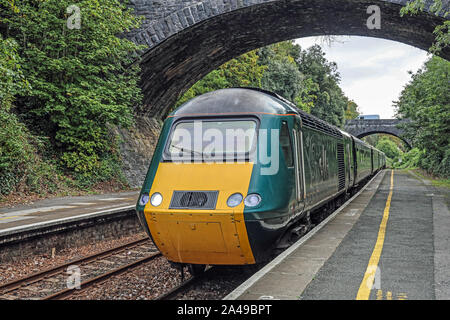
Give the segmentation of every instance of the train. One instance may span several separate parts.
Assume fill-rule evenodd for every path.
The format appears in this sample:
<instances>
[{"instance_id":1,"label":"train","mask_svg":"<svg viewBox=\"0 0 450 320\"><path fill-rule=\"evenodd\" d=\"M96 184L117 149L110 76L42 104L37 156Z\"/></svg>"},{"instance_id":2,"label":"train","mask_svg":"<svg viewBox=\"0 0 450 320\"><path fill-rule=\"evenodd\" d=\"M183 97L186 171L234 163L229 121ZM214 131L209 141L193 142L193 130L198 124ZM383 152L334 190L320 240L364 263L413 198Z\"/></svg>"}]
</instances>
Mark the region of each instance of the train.
<instances>
[{"instance_id":1,"label":"train","mask_svg":"<svg viewBox=\"0 0 450 320\"><path fill-rule=\"evenodd\" d=\"M142 226L155 245L170 262L182 266L188 266L193 274L202 272L207 265L255 265L271 259L275 252L284 250L303 235L328 212L332 211L355 193L368 179L386 166L385 154L350 134L297 108L294 104L277 94L265 90L253 88L228 88L207 93L190 100L171 113L164 122L136 207L137 215Z\"/></svg>"}]
</instances>

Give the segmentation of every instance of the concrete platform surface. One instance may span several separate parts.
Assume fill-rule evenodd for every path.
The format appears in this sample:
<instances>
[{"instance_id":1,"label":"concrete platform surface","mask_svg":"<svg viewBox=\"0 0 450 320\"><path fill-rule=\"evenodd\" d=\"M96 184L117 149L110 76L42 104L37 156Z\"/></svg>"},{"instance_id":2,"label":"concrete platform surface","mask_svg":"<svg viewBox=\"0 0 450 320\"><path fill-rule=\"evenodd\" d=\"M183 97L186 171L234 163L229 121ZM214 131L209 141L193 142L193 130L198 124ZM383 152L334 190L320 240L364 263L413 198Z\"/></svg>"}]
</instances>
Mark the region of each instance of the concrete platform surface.
<instances>
[{"instance_id":1,"label":"concrete platform surface","mask_svg":"<svg viewBox=\"0 0 450 320\"><path fill-rule=\"evenodd\" d=\"M251 300L258 299L351 300L355 299L388 300L429 299L450 299L450 215L443 196L423 181L404 171L385 170L377 176L373 180L351 203L329 218L328 222L318 231L300 240L298 245L280 259L271 263L225 298L227 299Z\"/></svg>"},{"instance_id":2,"label":"concrete platform surface","mask_svg":"<svg viewBox=\"0 0 450 320\"><path fill-rule=\"evenodd\" d=\"M73 217L100 212L104 212L108 210L133 209L136 204L139 193L136 191L131 192L125 192L109 194L54 198L37 201L30 205L19 205L9 208L0 208L0 234L7 232L9 230L15 230L41 224L50 221Z\"/></svg>"}]
</instances>

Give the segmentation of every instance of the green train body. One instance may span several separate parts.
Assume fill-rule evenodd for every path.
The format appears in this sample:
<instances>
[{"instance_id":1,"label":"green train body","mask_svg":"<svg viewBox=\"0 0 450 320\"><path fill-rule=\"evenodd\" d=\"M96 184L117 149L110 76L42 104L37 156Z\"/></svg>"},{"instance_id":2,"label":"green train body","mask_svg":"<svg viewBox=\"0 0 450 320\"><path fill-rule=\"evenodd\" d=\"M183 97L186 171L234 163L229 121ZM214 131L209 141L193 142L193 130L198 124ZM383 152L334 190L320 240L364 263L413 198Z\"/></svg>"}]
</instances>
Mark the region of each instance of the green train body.
<instances>
[{"instance_id":1,"label":"green train body","mask_svg":"<svg viewBox=\"0 0 450 320\"><path fill-rule=\"evenodd\" d=\"M275 249L287 246L308 228L325 209L340 203L349 197L359 185L385 166L385 154L343 131L299 110L288 101L272 93L256 89L234 88L216 91L193 99L174 111L166 120L136 207L142 225L162 253L172 262L195 265L232 265L253 264L267 260ZM254 128L253 147L249 147L245 158L226 159L226 163L220 163L208 157L199 153L195 147L182 149L181 154L190 153L189 161L177 161L168 150L179 145L174 145L175 137L182 128L192 129L196 122L202 122L204 126L212 128L239 127ZM237 194L242 196L241 203L234 207L229 206L230 199ZM278 165L268 161L268 155L278 159ZM275 143L271 132L279 133L274 135L279 143Z\"/></svg>"}]
</instances>

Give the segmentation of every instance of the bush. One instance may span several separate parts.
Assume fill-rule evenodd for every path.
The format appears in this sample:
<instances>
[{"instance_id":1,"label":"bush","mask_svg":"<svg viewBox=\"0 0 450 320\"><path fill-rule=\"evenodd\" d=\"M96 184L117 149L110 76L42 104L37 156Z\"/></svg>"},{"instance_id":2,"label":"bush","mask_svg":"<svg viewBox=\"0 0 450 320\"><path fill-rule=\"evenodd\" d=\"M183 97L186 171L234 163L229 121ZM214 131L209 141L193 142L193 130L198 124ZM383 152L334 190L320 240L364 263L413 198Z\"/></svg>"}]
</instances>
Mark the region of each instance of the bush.
<instances>
[{"instance_id":1,"label":"bush","mask_svg":"<svg viewBox=\"0 0 450 320\"><path fill-rule=\"evenodd\" d=\"M445 177L450 177L449 151L450 139L450 123L449 119L450 109L450 91L448 86L450 79L450 62L436 56L432 56L425 64L424 67L416 73L412 75L412 79L403 90L399 100L396 104L398 118L409 118L412 121L403 125L406 138L410 139L415 147L419 148L421 152L415 155L419 157L419 161L413 161L420 167L429 173Z\"/></svg>"},{"instance_id":2,"label":"bush","mask_svg":"<svg viewBox=\"0 0 450 320\"><path fill-rule=\"evenodd\" d=\"M19 45L18 50L23 58L23 73L32 86L31 90L25 94L19 94L16 105L19 114L25 117L31 128L39 135L48 136L63 166L71 172L95 176L95 171L102 167L102 157L115 153L113 139L106 128L110 125L128 126L132 121L132 108L140 103L142 96L138 85L139 77L139 64L132 64L134 52L144 48L118 35L140 26L140 20L126 7L126 1L114 0L81 0L74 3L80 9L81 25L79 29L69 29L67 25L71 15L65 12L74 2L69 0L19 0L14 2L16 9L9 7L1 13L0 17L6 24L9 34L16 38Z\"/></svg>"},{"instance_id":3,"label":"bush","mask_svg":"<svg viewBox=\"0 0 450 320\"><path fill-rule=\"evenodd\" d=\"M17 52L18 48L18 44L12 39L3 39L0 34L0 195L7 195L16 190L27 192L43 193L48 191L53 192L57 190L58 178L53 167L41 160L38 150L44 150L45 148L43 141L33 136L12 110L13 106L14 96L18 94L26 94L31 89L23 74L21 66L21 59Z\"/></svg>"},{"instance_id":4,"label":"bush","mask_svg":"<svg viewBox=\"0 0 450 320\"><path fill-rule=\"evenodd\" d=\"M401 162L397 162L395 163L395 167L401 169L412 168L416 168L420 166L420 162L424 152L417 148L413 148L408 152L403 154L401 159L403 160Z\"/></svg>"},{"instance_id":5,"label":"bush","mask_svg":"<svg viewBox=\"0 0 450 320\"><path fill-rule=\"evenodd\" d=\"M14 113L8 112L3 108L0 108L0 195L7 195L14 191L31 192L42 194L55 192L58 188L58 184L59 177L54 167L41 159L38 150L42 150L45 148L44 143L37 138L32 136L26 127L18 121L17 117Z\"/></svg>"},{"instance_id":6,"label":"bush","mask_svg":"<svg viewBox=\"0 0 450 320\"><path fill-rule=\"evenodd\" d=\"M393 159L397 159L402 155L402 151L400 150L396 144L396 143L389 139L384 137L377 143L376 148L379 150L385 153L388 158Z\"/></svg>"}]
</instances>

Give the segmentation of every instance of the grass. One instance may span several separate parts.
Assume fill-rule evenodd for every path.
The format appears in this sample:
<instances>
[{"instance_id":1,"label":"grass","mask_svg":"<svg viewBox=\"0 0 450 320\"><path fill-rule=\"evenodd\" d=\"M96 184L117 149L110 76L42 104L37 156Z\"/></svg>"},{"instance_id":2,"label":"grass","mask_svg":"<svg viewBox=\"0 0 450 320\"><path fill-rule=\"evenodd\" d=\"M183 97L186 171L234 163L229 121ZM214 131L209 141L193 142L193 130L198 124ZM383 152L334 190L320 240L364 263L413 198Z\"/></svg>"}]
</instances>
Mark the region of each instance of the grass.
<instances>
[{"instance_id":1,"label":"grass","mask_svg":"<svg viewBox=\"0 0 450 320\"><path fill-rule=\"evenodd\" d=\"M417 175L424 179L425 179L429 180L432 184L433 186L440 187L450 188L450 179L448 178L443 178L434 176L429 174L425 171L421 169L416 168L412 168L410 169L406 169L412 171Z\"/></svg>"}]
</instances>

